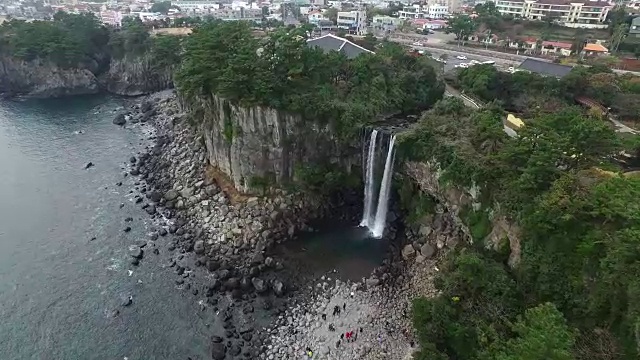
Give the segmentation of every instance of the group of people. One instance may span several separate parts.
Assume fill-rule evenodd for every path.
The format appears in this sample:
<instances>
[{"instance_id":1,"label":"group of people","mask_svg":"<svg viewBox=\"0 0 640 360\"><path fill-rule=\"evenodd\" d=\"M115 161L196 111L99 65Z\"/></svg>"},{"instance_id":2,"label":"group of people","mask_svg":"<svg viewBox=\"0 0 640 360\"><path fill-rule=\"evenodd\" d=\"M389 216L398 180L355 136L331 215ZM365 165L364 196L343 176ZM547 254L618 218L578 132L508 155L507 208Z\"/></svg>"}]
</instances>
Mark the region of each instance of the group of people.
<instances>
[{"instance_id":1,"label":"group of people","mask_svg":"<svg viewBox=\"0 0 640 360\"><path fill-rule=\"evenodd\" d=\"M349 331L345 333L341 333L340 338L336 343L336 348L340 347L342 341L346 338L347 343L348 342L355 342L357 339L358 335L358 331ZM363 331L363 327L359 328L359 332L362 333Z\"/></svg>"}]
</instances>

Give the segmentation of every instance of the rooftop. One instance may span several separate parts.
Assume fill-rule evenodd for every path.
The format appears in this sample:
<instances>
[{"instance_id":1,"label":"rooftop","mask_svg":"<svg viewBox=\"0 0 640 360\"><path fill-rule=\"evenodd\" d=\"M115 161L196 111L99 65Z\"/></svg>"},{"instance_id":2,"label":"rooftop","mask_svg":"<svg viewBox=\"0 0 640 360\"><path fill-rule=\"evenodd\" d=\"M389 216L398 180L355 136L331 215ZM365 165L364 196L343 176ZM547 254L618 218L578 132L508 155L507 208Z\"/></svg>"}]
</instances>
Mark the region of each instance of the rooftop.
<instances>
[{"instance_id":1,"label":"rooftop","mask_svg":"<svg viewBox=\"0 0 640 360\"><path fill-rule=\"evenodd\" d=\"M552 76L556 77L561 78L565 76L572 70L571 66L562 65L543 61L528 58L520 64L519 69L525 70L545 76Z\"/></svg>"},{"instance_id":2,"label":"rooftop","mask_svg":"<svg viewBox=\"0 0 640 360\"><path fill-rule=\"evenodd\" d=\"M603 52L608 52L608 49L602 45L598 44L593 44L589 43L591 44L586 44L584 48L583 49L584 51Z\"/></svg>"},{"instance_id":3,"label":"rooftop","mask_svg":"<svg viewBox=\"0 0 640 360\"><path fill-rule=\"evenodd\" d=\"M374 53L346 39L330 34L313 39L307 40L307 44L311 46L315 46L321 49L325 52L336 51L344 54L347 58L352 59L363 53Z\"/></svg>"}]
</instances>

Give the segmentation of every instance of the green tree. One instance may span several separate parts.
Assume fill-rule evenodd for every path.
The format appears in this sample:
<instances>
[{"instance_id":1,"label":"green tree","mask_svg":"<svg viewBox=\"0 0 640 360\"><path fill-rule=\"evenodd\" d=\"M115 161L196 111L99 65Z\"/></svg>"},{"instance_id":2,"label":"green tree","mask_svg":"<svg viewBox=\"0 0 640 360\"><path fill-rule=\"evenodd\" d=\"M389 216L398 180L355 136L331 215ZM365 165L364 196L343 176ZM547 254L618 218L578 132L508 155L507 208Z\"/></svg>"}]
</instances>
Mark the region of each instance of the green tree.
<instances>
[{"instance_id":1,"label":"green tree","mask_svg":"<svg viewBox=\"0 0 640 360\"><path fill-rule=\"evenodd\" d=\"M575 335L568 326L562 313L558 311L552 303L545 303L526 310L524 314L513 326L513 331L518 335L514 338L510 339L503 345L497 345L501 350L487 357L487 359L506 360L570 360L574 358L571 353Z\"/></svg>"},{"instance_id":2,"label":"green tree","mask_svg":"<svg viewBox=\"0 0 640 360\"><path fill-rule=\"evenodd\" d=\"M160 2L155 2L151 7L150 11L156 13L158 13L167 14L172 6L170 1L162 1Z\"/></svg>"},{"instance_id":3,"label":"green tree","mask_svg":"<svg viewBox=\"0 0 640 360\"><path fill-rule=\"evenodd\" d=\"M337 16L338 10L335 8L331 7L324 11L323 15L335 24L336 22L337 24Z\"/></svg>"},{"instance_id":4,"label":"green tree","mask_svg":"<svg viewBox=\"0 0 640 360\"><path fill-rule=\"evenodd\" d=\"M455 34L459 45L461 41L463 41L469 36L473 34L477 27L477 24L467 15L456 15L449 19L445 32Z\"/></svg>"}]
</instances>

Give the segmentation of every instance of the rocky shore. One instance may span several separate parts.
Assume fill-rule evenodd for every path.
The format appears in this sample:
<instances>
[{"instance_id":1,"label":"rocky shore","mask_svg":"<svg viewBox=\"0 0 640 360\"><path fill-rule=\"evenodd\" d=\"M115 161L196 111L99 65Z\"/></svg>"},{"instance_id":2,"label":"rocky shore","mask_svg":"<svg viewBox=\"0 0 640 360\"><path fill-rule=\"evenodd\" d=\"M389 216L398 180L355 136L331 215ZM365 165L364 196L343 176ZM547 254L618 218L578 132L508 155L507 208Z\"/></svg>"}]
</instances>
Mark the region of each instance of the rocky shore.
<instances>
[{"instance_id":1,"label":"rocky shore","mask_svg":"<svg viewBox=\"0 0 640 360\"><path fill-rule=\"evenodd\" d=\"M125 126L141 122L153 124L155 145L129 159L128 176L139 177L138 192L132 200L150 215L153 225L147 240L130 248L131 264L137 267L149 253L166 257L166 266L175 269L176 287L191 294L212 317L211 355L213 359L286 359L304 356L304 349L310 347L315 353L314 358L403 359L413 351L410 318L410 299L417 295L430 296L434 294L432 282L437 256L433 235L439 230L409 229L402 232L393 225L389 236L401 235L412 242L401 248L401 242L393 242L389 258L368 278L356 283L343 282L328 274L319 279L305 278L303 269L293 269L273 251L277 244L297 237L299 233L312 230L311 220L326 218L354 221L359 217L360 202L340 196L328 200L275 189L263 198L234 193L225 183L225 179L207 166L204 141L179 105L174 92L164 91L135 102L114 119L114 124ZM357 342L336 344L341 332L360 329ZM334 306L345 304L345 311L335 318L331 313ZM436 226L447 226L444 222L435 220ZM334 325L336 331L328 331L329 322ZM327 320L322 320L321 314L327 314Z\"/></svg>"}]
</instances>

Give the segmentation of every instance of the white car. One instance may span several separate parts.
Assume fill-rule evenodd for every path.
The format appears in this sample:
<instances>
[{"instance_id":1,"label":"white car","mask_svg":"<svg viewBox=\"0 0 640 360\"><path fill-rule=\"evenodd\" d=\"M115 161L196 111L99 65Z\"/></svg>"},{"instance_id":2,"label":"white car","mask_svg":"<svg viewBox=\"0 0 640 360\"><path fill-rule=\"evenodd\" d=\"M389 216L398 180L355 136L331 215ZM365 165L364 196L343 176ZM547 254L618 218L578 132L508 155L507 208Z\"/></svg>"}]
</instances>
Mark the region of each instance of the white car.
<instances>
[{"instance_id":1,"label":"white car","mask_svg":"<svg viewBox=\"0 0 640 360\"><path fill-rule=\"evenodd\" d=\"M458 59L461 60L467 60L467 57L463 55L459 55L455 57Z\"/></svg>"},{"instance_id":2,"label":"white car","mask_svg":"<svg viewBox=\"0 0 640 360\"><path fill-rule=\"evenodd\" d=\"M415 42L414 41L413 46L417 46L422 47L423 45L423 43L419 42Z\"/></svg>"},{"instance_id":3,"label":"white car","mask_svg":"<svg viewBox=\"0 0 640 360\"><path fill-rule=\"evenodd\" d=\"M475 65L480 64L480 62L476 60L471 60L469 64L471 65Z\"/></svg>"},{"instance_id":4,"label":"white car","mask_svg":"<svg viewBox=\"0 0 640 360\"><path fill-rule=\"evenodd\" d=\"M462 64L458 64L453 67L460 68L468 68L469 66L469 64L465 63L460 63Z\"/></svg>"}]
</instances>

